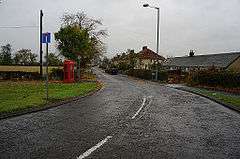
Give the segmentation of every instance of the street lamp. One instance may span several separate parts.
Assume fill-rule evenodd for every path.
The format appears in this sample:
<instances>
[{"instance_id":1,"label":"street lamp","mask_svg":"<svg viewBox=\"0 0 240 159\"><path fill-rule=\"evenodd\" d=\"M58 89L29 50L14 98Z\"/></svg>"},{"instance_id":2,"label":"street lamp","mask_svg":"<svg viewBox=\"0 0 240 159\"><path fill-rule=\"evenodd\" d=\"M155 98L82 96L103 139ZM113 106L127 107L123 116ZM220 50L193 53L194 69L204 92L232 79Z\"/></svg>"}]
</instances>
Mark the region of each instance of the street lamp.
<instances>
[{"instance_id":1,"label":"street lamp","mask_svg":"<svg viewBox=\"0 0 240 159\"><path fill-rule=\"evenodd\" d=\"M143 4L143 7L147 7L155 9L157 9L157 48L156 53L159 54L159 34L160 26L159 22L160 16L160 8L159 7L151 6L148 4ZM156 66L156 75L155 76L157 82L158 79L158 66Z\"/></svg>"},{"instance_id":2,"label":"street lamp","mask_svg":"<svg viewBox=\"0 0 240 159\"><path fill-rule=\"evenodd\" d=\"M159 22L160 16L160 8L158 7L151 6L148 4L143 4L143 7L147 7L155 9L157 9L157 48L156 52L159 53L159 34L160 26Z\"/></svg>"}]
</instances>

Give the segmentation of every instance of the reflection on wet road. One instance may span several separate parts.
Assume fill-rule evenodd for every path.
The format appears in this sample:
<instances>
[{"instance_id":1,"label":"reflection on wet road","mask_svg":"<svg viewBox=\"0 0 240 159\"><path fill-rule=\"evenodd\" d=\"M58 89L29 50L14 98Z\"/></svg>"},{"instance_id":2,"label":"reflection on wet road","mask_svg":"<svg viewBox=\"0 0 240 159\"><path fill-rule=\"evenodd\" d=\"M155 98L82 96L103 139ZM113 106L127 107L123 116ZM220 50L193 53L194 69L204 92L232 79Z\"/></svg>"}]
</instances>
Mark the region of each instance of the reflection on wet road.
<instances>
[{"instance_id":1,"label":"reflection on wet road","mask_svg":"<svg viewBox=\"0 0 240 159\"><path fill-rule=\"evenodd\" d=\"M99 70L95 70L98 77L104 84L104 89L91 96L58 107L43 111L17 117L6 119L0 121L0 158L240 158L240 115L233 111L209 100L193 94L172 89L155 83L138 80L121 75L112 76L104 73Z\"/></svg>"}]
</instances>

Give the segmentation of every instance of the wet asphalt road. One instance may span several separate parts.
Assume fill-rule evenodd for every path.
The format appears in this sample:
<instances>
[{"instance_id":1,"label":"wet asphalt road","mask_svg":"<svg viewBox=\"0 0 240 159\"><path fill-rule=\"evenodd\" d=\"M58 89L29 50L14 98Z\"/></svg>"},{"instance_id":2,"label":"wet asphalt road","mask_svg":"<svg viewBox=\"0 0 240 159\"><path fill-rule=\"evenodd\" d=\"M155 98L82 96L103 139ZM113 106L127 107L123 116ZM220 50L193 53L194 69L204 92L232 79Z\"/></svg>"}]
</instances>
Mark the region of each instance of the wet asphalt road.
<instances>
[{"instance_id":1,"label":"wet asphalt road","mask_svg":"<svg viewBox=\"0 0 240 159\"><path fill-rule=\"evenodd\" d=\"M65 159L87 156L86 158L184 158L240 158L240 114L211 101L202 97L149 82L137 80L120 75L114 76L108 75L96 70L99 79L105 84L105 88L93 95L64 105L43 111L8 119L0 120L0 158L67 158Z\"/></svg>"}]
</instances>

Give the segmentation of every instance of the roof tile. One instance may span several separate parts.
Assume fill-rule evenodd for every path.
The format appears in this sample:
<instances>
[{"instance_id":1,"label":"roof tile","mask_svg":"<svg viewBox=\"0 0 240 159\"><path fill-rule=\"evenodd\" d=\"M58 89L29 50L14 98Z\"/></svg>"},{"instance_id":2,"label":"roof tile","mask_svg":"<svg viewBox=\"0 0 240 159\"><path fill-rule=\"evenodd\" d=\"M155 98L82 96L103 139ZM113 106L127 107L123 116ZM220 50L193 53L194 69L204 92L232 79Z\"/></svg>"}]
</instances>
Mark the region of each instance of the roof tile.
<instances>
[{"instance_id":1,"label":"roof tile","mask_svg":"<svg viewBox=\"0 0 240 159\"><path fill-rule=\"evenodd\" d=\"M159 55L153 51L147 48L148 47L143 47L143 50L138 53L138 57L141 59L147 59L158 60L156 59L161 60L165 60L165 58L164 57Z\"/></svg>"},{"instance_id":2,"label":"roof tile","mask_svg":"<svg viewBox=\"0 0 240 159\"><path fill-rule=\"evenodd\" d=\"M220 67L228 67L233 61L239 57L240 57L240 52L233 52L229 53L212 54L206 55L201 55L190 57L191 56L182 57L178 57L167 59L167 62L163 65L167 66L190 67L198 66L205 67L213 66Z\"/></svg>"}]
</instances>

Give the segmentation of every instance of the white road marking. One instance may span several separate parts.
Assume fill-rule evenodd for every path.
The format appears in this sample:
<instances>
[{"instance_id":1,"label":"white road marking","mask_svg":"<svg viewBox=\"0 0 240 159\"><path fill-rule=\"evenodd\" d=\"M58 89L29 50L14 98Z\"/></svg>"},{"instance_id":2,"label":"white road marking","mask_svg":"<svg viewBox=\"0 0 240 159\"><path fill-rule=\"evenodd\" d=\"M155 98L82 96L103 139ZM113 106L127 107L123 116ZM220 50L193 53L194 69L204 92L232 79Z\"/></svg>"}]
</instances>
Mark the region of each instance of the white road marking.
<instances>
[{"instance_id":1,"label":"white road marking","mask_svg":"<svg viewBox=\"0 0 240 159\"><path fill-rule=\"evenodd\" d=\"M152 102L152 99L150 99L149 103L146 107L146 108L150 106ZM144 114L143 112L143 114L138 118L142 118ZM149 97L152 98L152 97L153 96Z\"/></svg>"},{"instance_id":2,"label":"white road marking","mask_svg":"<svg viewBox=\"0 0 240 159\"><path fill-rule=\"evenodd\" d=\"M148 98L152 99L154 97L152 96L148 96Z\"/></svg>"},{"instance_id":3,"label":"white road marking","mask_svg":"<svg viewBox=\"0 0 240 159\"><path fill-rule=\"evenodd\" d=\"M140 112L143 108L145 104L146 100L146 97L144 97L143 100L143 102L140 108L139 109L131 119L134 119Z\"/></svg>"},{"instance_id":4,"label":"white road marking","mask_svg":"<svg viewBox=\"0 0 240 159\"><path fill-rule=\"evenodd\" d=\"M111 136L107 136L106 138L93 147L88 150L78 157L76 158L79 159L84 159L84 158L89 156L89 155L100 147L104 144L110 139L113 137Z\"/></svg>"}]
</instances>

